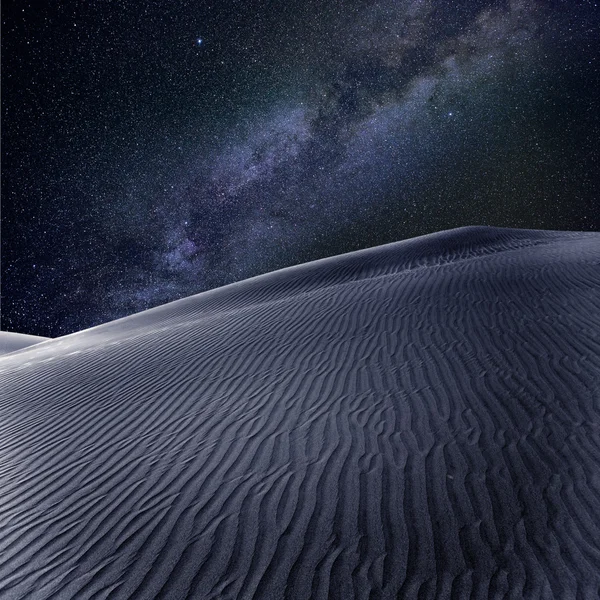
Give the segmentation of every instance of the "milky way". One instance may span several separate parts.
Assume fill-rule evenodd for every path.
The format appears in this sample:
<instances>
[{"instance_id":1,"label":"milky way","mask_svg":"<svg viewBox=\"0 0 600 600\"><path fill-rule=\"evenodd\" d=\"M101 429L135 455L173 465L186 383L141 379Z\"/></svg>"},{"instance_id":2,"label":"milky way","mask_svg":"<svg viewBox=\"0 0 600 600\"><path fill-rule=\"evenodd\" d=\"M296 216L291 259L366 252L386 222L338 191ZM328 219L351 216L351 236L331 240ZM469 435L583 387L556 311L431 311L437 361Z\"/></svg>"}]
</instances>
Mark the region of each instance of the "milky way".
<instances>
[{"instance_id":1,"label":"milky way","mask_svg":"<svg viewBox=\"0 0 600 600\"><path fill-rule=\"evenodd\" d=\"M597 207L599 146L598 9L594 2L581 4L517 0L510 2L410 2L293 3L196 5L182 3L175 12L173 4L59 8L34 16L14 10L4 20L3 235L3 329L43 335L61 335L273 269L454 226L476 224L555 229L596 229L600 224Z\"/></svg>"}]
</instances>

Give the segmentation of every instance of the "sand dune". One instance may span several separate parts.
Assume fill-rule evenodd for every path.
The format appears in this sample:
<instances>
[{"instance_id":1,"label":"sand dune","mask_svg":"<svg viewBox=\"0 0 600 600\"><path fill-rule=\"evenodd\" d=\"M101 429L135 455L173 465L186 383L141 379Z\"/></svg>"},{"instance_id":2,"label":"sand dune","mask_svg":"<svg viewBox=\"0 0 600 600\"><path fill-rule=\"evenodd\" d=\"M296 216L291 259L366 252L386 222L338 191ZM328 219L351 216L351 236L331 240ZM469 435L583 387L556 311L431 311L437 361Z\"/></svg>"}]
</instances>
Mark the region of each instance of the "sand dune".
<instances>
[{"instance_id":1,"label":"sand dune","mask_svg":"<svg viewBox=\"0 0 600 600\"><path fill-rule=\"evenodd\" d=\"M49 339L44 337L0 331L0 356L6 354L40 343Z\"/></svg>"},{"instance_id":2,"label":"sand dune","mask_svg":"<svg viewBox=\"0 0 600 600\"><path fill-rule=\"evenodd\" d=\"M600 234L507 230L475 227L449 231L295 267L215 290L0 358L0 598L64 599L189 598L326 599L598 598L600 594Z\"/></svg>"}]
</instances>

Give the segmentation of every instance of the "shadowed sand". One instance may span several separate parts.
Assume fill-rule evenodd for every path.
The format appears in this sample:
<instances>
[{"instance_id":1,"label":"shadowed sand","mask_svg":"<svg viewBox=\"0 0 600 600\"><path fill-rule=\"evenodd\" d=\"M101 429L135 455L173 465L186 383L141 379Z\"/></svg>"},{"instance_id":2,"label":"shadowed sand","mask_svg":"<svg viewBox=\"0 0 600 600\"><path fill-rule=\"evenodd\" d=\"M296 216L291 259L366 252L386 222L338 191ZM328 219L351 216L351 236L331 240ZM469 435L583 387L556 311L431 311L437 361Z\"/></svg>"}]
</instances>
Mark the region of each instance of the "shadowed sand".
<instances>
[{"instance_id":1,"label":"shadowed sand","mask_svg":"<svg viewBox=\"0 0 600 600\"><path fill-rule=\"evenodd\" d=\"M287 269L202 294L0 358L0 598L106 599L144 598L377 599L598 598L600 587L600 234L548 232L471 227L444 232Z\"/></svg>"},{"instance_id":2,"label":"shadowed sand","mask_svg":"<svg viewBox=\"0 0 600 600\"><path fill-rule=\"evenodd\" d=\"M46 341L50 338L0 331L0 356L6 354Z\"/></svg>"}]
</instances>

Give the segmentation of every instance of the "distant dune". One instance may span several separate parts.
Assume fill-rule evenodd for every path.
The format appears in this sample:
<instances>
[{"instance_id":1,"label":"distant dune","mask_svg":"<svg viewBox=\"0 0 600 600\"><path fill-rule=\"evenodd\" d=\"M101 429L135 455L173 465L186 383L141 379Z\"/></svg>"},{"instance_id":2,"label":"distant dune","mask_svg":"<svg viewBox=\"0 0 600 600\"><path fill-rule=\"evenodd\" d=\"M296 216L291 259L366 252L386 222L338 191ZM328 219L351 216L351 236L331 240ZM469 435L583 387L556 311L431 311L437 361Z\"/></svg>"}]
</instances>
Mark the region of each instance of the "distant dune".
<instances>
[{"instance_id":1,"label":"distant dune","mask_svg":"<svg viewBox=\"0 0 600 600\"><path fill-rule=\"evenodd\" d=\"M40 343L49 339L48 338L16 333L0 331L0 356L12 352Z\"/></svg>"},{"instance_id":2,"label":"distant dune","mask_svg":"<svg viewBox=\"0 0 600 600\"><path fill-rule=\"evenodd\" d=\"M205 293L0 358L0 598L37 599L393 599L588 599L600 597L600 234L515 230L472 227L444 232L290 268Z\"/></svg>"}]
</instances>

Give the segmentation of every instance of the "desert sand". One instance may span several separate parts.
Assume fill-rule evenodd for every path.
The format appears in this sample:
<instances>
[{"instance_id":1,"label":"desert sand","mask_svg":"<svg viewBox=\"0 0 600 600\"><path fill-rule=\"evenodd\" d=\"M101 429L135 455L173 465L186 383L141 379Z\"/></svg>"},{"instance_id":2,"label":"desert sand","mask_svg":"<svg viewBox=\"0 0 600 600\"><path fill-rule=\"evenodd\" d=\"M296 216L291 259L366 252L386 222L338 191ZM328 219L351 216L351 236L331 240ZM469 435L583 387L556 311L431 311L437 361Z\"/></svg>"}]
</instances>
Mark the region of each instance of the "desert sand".
<instances>
[{"instance_id":1,"label":"desert sand","mask_svg":"<svg viewBox=\"0 0 600 600\"><path fill-rule=\"evenodd\" d=\"M0 597L6 599L218 599L442 599L599 598L600 586L600 234L469 227L443 232L290 268L204 293L104 325L0 356Z\"/></svg>"},{"instance_id":2,"label":"desert sand","mask_svg":"<svg viewBox=\"0 0 600 600\"><path fill-rule=\"evenodd\" d=\"M49 338L17 333L0 331L0 356L40 343L49 339Z\"/></svg>"}]
</instances>

